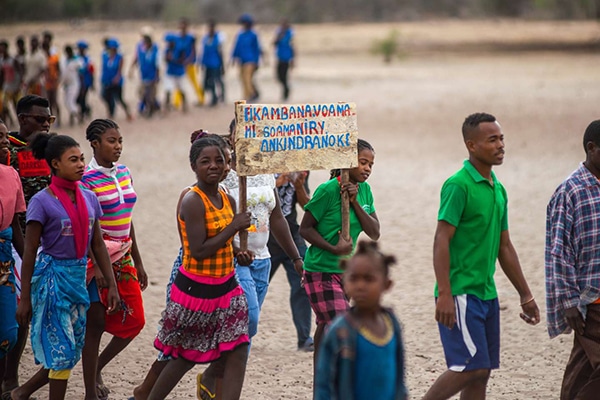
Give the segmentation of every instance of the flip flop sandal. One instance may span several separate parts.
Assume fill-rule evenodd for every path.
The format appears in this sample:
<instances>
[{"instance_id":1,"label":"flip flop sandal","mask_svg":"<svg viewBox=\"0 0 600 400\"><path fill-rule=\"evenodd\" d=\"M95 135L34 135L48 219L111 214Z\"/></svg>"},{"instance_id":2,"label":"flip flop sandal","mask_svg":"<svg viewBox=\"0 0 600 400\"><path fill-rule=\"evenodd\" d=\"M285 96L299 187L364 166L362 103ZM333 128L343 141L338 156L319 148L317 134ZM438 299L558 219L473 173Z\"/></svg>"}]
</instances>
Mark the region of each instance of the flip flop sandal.
<instances>
[{"instance_id":1,"label":"flip flop sandal","mask_svg":"<svg viewBox=\"0 0 600 400\"><path fill-rule=\"evenodd\" d=\"M198 400L202 400L215 399L216 397L216 393L212 393L202 382L202 373L198 373L196 380L197 386L197 398ZM203 396L204 393L208 397Z\"/></svg>"}]
</instances>

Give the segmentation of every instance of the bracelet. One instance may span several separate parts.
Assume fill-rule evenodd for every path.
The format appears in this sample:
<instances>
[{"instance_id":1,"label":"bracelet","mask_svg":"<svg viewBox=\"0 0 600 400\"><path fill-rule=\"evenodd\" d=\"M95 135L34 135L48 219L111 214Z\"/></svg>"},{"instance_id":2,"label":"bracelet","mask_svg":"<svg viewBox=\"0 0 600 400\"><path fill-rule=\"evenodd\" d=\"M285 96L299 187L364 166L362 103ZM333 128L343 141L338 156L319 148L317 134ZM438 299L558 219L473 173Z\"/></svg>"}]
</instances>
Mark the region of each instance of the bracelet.
<instances>
[{"instance_id":1,"label":"bracelet","mask_svg":"<svg viewBox=\"0 0 600 400\"><path fill-rule=\"evenodd\" d=\"M294 259L293 257L292 262L296 262L298 260L302 260L303 262L303 258L301 257L297 257L295 258Z\"/></svg>"},{"instance_id":2,"label":"bracelet","mask_svg":"<svg viewBox=\"0 0 600 400\"><path fill-rule=\"evenodd\" d=\"M520 304L521 307L530 303L536 299L533 296L532 298Z\"/></svg>"}]
</instances>

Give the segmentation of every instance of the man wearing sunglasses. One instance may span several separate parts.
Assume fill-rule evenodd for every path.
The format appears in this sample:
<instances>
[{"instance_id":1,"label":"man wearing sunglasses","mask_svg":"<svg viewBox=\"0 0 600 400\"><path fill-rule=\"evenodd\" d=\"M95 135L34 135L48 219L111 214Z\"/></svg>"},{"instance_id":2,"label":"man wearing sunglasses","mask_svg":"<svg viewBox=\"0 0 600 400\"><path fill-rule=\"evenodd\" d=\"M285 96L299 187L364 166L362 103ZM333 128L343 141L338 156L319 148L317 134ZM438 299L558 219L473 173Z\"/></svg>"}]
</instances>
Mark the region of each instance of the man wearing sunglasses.
<instances>
[{"instance_id":1,"label":"man wearing sunglasses","mask_svg":"<svg viewBox=\"0 0 600 400\"><path fill-rule=\"evenodd\" d=\"M14 168L19 174L22 184L26 204L38 192L46 188L50 182L50 170L45 160L38 160L34 158L28 145L35 135L40 132L48 132L55 119L50 112L50 105L47 99L36 95L26 95L18 101L16 111L19 124L19 132L9 132L9 155L6 163ZM0 380L3 393L19 386L18 377L18 368L21 356L27 340L29 326L19 326L17 344L0 362L6 365L0 365ZM15 272L17 296L20 299L21 275L21 260L13 248L13 256L15 260ZM25 213L19 213L21 228L25 230Z\"/></svg>"}]
</instances>

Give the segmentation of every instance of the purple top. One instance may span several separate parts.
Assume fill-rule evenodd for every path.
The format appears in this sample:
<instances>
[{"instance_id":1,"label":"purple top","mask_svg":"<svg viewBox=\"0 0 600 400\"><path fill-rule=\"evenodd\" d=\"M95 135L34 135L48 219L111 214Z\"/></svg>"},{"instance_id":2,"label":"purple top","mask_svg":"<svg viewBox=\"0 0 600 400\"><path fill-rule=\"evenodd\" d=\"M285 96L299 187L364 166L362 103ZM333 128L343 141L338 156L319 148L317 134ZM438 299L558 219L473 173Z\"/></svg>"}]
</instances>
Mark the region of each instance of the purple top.
<instances>
[{"instance_id":1,"label":"purple top","mask_svg":"<svg viewBox=\"0 0 600 400\"><path fill-rule=\"evenodd\" d=\"M41 238L41 243L42 251L59 259L72 259L76 258L75 243L73 239L73 232L71 222L66 211L58 199L53 196L46 190L42 190L32 197L27 208L26 219L27 223L34 221L40 222L43 226ZM89 239L88 246L91 241L93 225L96 219L103 215L98 199L94 193L86 189L82 189L82 193L87 205L89 220Z\"/></svg>"}]
</instances>

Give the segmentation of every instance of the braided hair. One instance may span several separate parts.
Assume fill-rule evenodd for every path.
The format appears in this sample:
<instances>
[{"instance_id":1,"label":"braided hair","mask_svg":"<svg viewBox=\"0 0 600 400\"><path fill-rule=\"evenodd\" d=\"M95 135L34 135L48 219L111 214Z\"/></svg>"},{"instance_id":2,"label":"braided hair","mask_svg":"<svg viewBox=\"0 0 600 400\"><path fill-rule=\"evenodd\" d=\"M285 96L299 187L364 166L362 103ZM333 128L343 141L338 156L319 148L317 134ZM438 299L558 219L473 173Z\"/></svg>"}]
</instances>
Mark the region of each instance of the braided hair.
<instances>
[{"instance_id":1,"label":"braided hair","mask_svg":"<svg viewBox=\"0 0 600 400\"><path fill-rule=\"evenodd\" d=\"M384 275L387 279L389 275L390 266L396 263L396 259L395 256L382 253L379 249L377 241L366 240L362 240L358 242L357 249L355 253L351 259L342 259L340 262L340 267L345 270L347 268L348 264L352 258L359 256L369 256L383 268Z\"/></svg>"},{"instance_id":2,"label":"braided hair","mask_svg":"<svg viewBox=\"0 0 600 400\"><path fill-rule=\"evenodd\" d=\"M108 119L94 119L88 126L86 130L86 138L90 143L95 140L100 140L103 133L110 129L119 129L117 123L112 120Z\"/></svg>"}]
</instances>

